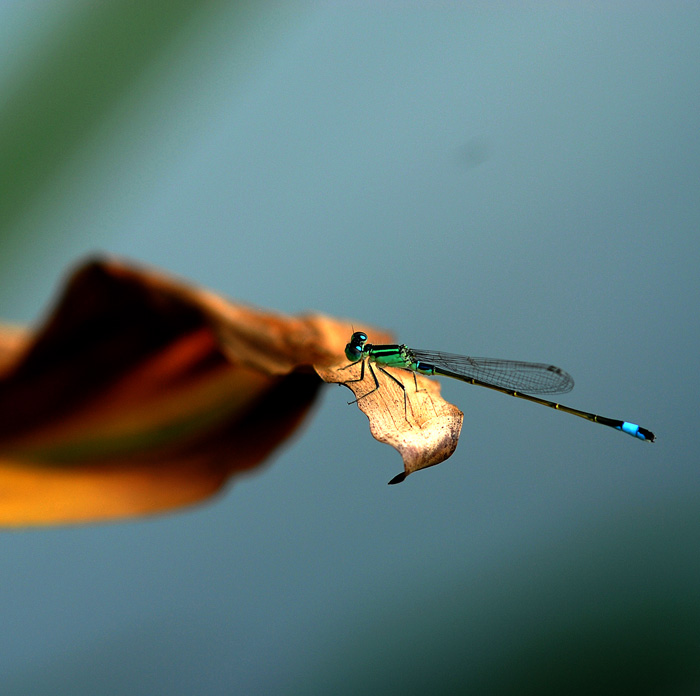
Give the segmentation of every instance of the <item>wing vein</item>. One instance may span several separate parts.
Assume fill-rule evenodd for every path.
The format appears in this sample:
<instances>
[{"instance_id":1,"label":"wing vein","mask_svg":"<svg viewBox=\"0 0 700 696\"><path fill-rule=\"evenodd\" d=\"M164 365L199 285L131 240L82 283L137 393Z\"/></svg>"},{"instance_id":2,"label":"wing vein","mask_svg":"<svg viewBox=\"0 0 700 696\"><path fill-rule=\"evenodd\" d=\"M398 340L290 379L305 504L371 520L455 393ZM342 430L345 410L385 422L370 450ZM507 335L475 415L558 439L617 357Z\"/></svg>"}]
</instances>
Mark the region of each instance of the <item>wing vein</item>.
<instances>
[{"instance_id":1,"label":"wing vein","mask_svg":"<svg viewBox=\"0 0 700 696\"><path fill-rule=\"evenodd\" d=\"M490 385L531 394L549 394L570 392L574 385L574 380L567 372L555 366L546 364L478 357L463 356L435 351L410 349L417 360L443 368L468 379L474 379Z\"/></svg>"}]
</instances>

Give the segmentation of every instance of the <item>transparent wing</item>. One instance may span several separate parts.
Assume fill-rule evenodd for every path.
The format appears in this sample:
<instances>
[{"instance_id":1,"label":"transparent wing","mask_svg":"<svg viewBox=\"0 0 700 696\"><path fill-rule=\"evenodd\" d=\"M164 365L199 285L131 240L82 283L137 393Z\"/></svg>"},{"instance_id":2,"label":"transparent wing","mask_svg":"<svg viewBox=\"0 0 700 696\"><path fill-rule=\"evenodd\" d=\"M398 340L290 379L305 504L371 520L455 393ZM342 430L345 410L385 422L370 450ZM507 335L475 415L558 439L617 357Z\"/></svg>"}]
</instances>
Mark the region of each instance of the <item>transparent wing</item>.
<instances>
[{"instance_id":1,"label":"transparent wing","mask_svg":"<svg viewBox=\"0 0 700 696\"><path fill-rule=\"evenodd\" d=\"M531 394L549 394L570 392L574 385L574 380L567 372L553 365L488 358L463 356L435 351L410 349L413 356L418 360L449 371L467 379L474 379L490 385Z\"/></svg>"}]
</instances>

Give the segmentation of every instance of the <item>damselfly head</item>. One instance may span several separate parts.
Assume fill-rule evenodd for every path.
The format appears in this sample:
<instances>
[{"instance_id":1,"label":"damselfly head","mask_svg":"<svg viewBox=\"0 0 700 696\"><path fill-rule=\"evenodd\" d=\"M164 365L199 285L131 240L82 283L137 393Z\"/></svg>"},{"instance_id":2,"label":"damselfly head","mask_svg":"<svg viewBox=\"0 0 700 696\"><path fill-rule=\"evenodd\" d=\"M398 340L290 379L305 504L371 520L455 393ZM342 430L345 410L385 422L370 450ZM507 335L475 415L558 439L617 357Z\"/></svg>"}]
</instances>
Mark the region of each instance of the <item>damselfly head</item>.
<instances>
[{"instance_id":1,"label":"damselfly head","mask_svg":"<svg viewBox=\"0 0 700 696\"><path fill-rule=\"evenodd\" d=\"M352 361L356 361L362 358L364 344L367 342L368 336L363 332L353 332L350 342L346 345L345 352L347 358Z\"/></svg>"}]
</instances>

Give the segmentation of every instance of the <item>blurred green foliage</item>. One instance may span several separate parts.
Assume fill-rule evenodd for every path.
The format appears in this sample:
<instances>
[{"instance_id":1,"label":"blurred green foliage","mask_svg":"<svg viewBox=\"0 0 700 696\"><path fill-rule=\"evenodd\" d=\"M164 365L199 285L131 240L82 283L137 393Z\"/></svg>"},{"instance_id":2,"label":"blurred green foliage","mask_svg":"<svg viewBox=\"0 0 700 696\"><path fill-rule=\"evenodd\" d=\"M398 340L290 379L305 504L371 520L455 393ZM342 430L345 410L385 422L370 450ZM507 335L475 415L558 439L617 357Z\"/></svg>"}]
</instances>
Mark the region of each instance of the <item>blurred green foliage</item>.
<instances>
[{"instance_id":1,"label":"blurred green foliage","mask_svg":"<svg viewBox=\"0 0 700 696\"><path fill-rule=\"evenodd\" d=\"M108 2L67 4L49 29L37 26L37 34L47 37L28 61L24 62L10 81L11 85L1 94L0 127L0 240L3 261L7 263L11 254L32 239L12 239L14 226L53 181L60 177L62 169L76 151L112 111L118 108L148 66L196 22L223 5L219 0L173 0L167 4L159 1L112 0ZM242 10L251 3L236 3Z\"/></svg>"}]
</instances>

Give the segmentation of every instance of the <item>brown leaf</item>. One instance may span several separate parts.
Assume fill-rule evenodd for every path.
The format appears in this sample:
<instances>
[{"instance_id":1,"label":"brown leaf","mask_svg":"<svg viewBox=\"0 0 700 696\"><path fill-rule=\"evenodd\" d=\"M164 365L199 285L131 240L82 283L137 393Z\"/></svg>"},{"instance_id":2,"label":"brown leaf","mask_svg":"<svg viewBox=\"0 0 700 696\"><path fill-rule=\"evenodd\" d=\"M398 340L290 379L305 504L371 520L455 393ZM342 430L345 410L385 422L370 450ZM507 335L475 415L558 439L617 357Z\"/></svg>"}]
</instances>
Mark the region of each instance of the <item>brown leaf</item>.
<instances>
[{"instance_id":1,"label":"brown leaf","mask_svg":"<svg viewBox=\"0 0 700 696\"><path fill-rule=\"evenodd\" d=\"M352 324L319 315L291 317L249 308L151 270L113 260L95 260L76 271L46 323L35 335L16 327L0 327L0 525L21 525L103 520L147 514L197 502L215 493L231 476L259 465L298 427L315 398L322 381L342 382L357 375L359 365L345 370L344 346L351 334ZM417 393L411 374L396 370L406 383L407 409L400 387L386 379L379 390L359 400L359 406L369 417L373 436L396 447L404 459L404 475L446 459L455 450L462 414L439 397L437 384L419 376ZM359 397L374 385L365 381L348 384ZM385 333L374 331L374 342L391 340Z\"/></svg>"},{"instance_id":2,"label":"brown leaf","mask_svg":"<svg viewBox=\"0 0 700 696\"><path fill-rule=\"evenodd\" d=\"M404 390L397 383L383 375L381 371L375 371L381 387L375 390L373 380L366 369L363 381L346 382L359 379L362 366L358 364L346 370L317 370L326 382L342 382L354 392L359 407L369 418L371 432L375 439L388 444L398 450L404 460L404 471L393 478L389 484L400 483L411 473L440 463L452 455L457 445L463 420L463 413L440 397L440 386L438 382L400 369L384 368L404 385ZM377 334L372 334L372 340L376 340Z\"/></svg>"}]
</instances>

